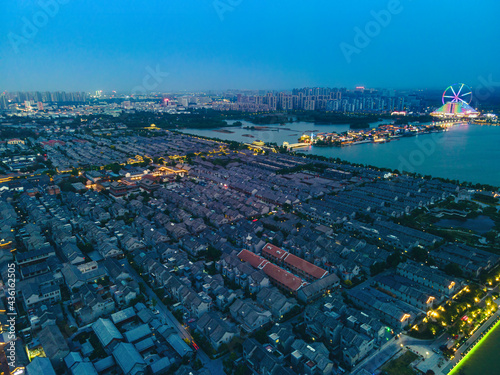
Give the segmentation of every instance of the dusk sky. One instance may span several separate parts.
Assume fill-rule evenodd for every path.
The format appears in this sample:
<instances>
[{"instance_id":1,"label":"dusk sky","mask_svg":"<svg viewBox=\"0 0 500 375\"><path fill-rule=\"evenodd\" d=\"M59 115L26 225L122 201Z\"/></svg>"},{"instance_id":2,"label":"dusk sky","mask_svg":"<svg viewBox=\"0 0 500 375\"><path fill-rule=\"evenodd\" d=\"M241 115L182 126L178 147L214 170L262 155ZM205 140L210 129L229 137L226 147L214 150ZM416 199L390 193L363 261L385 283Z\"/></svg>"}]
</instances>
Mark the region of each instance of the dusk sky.
<instances>
[{"instance_id":1,"label":"dusk sky","mask_svg":"<svg viewBox=\"0 0 500 375\"><path fill-rule=\"evenodd\" d=\"M477 3L462 1L401 0L395 1L362 0L352 1L318 0L311 1L295 0L268 1L258 0L112 0L100 1L78 0L58 0L63 3L46 11L40 4L60 4L55 0L12 0L2 2L0 16L0 91L56 90L77 91L114 90L129 92L142 83L150 68L159 68L162 73L153 91L224 89L288 89L307 86L351 87L355 86L405 88L443 88L455 82L464 82L473 87L478 85L481 77L492 75L495 81L500 81L498 42L500 38L498 19L500 5L498 1L486 0ZM356 28L369 31L372 36L366 41L355 40ZM377 20L374 14L382 11L386 18ZM26 26L26 22L40 25L36 30Z\"/></svg>"}]
</instances>

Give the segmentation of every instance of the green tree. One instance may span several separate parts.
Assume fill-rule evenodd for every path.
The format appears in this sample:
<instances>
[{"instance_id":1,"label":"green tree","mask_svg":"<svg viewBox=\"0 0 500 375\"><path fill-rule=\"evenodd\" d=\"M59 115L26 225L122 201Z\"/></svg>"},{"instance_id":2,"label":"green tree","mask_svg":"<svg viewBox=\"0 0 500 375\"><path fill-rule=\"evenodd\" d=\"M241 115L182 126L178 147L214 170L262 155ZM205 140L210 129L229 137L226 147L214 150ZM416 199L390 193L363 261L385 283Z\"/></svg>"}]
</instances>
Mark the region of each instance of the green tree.
<instances>
[{"instance_id":1,"label":"green tree","mask_svg":"<svg viewBox=\"0 0 500 375\"><path fill-rule=\"evenodd\" d=\"M244 375L251 374L251 373L247 366L243 363L237 366L235 370L234 375Z\"/></svg>"},{"instance_id":2,"label":"green tree","mask_svg":"<svg viewBox=\"0 0 500 375\"><path fill-rule=\"evenodd\" d=\"M463 276L463 272L461 268L455 263L451 262L444 267L444 270L448 275L457 277L461 277Z\"/></svg>"},{"instance_id":3,"label":"green tree","mask_svg":"<svg viewBox=\"0 0 500 375\"><path fill-rule=\"evenodd\" d=\"M111 170L113 173L118 174L122 167L117 163L113 163L103 167L107 170Z\"/></svg>"},{"instance_id":4,"label":"green tree","mask_svg":"<svg viewBox=\"0 0 500 375\"><path fill-rule=\"evenodd\" d=\"M402 260L401 256L398 252L394 252L387 257L386 261L387 265L389 268L393 268L397 267L398 264L402 262Z\"/></svg>"},{"instance_id":5,"label":"green tree","mask_svg":"<svg viewBox=\"0 0 500 375\"><path fill-rule=\"evenodd\" d=\"M370 266L370 275L373 276L374 276L382 272L386 269L387 266L385 262L377 262Z\"/></svg>"},{"instance_id":6,"label":"green tree","mask_svg":"<svg viewBox=\"0 0 500 375\"><path fill-rule=\"evenodd\" d=\"M196 359L193 364L192 366L194 370L198 370L202 368L203 366L203 364L201 360L200 359Z\"/></svg>"},{"instance_id":7,"label":"green tree","mask_svg":"<svg viewBox=\"0 0 500 375\"><path fill-rule=\"evenodd\" d=\"M427 259L428 255L428 251L423 248L420 247L416 247L411 250L410 255L412 258L418 262L423 262Z\"/></svg>"},{"instance_id":8,"label":"green tree","mask_svg":"<svg viewBox=\"0 0 500 375\"><path fill-rule=\"evenodd\" d=\"M207 251L207 257L212 260L214 261L218 261L220 258L222 254L222 252L218 249L211 245L209 245Z\"/></svg>"},{"instance_id":9,"label":"green tree","mask_svg":"<svg viewBox=\"0 0 500 375\"><path fill-rule=\"evenodd\" d=\"M93 246L91 243L87 243L83 244L84 243L78 243L77 245L80 250L85 254L88 254L94 250Z\"/></svg>"},{"instance_id":10,"label":"green tree","mask_svg":"<svg viewBox=\"0 0 500 375\"><path fill-rule=\"evenodd\" d=\"M254 337L259 343L263 344L267 343L268 339L267 335L267 331L263 329L259 329L261 330L256 331L254 335Z\"/></svg>"}]
</instances>

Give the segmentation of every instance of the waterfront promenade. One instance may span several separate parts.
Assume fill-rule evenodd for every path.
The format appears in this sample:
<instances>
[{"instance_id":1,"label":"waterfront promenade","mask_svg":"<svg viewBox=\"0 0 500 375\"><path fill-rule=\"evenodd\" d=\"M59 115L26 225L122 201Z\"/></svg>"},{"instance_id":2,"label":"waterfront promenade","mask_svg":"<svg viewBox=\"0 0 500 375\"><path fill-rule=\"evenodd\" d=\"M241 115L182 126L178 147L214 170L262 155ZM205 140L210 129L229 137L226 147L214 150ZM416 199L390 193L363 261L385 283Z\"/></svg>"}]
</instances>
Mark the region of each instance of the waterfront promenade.
<instances>
[{"instance_id":1,"label":"waterfront promenade","mask_svg":"<svg viewBox=\"0 0 500 375\"><path fill-rule=\"evenodd\" d=\"M476 345L482 341L482 336L495 324L500 320L500 307L461 347L457 349L455 356L451 361L446 361L442 354L438 350L443 343L444 335L434 341L415 339L403 334L399 337L395 337L383 345L376 351L359 363L353 373L356 373L362 369L372 373L378 373L384 364L397 355L400 350L409 350L420 356L422 360L415 367L424 373L429 370L433 370L435 374L446 375L454 375L460 367L458 364L467 357L467 353ZM495 302L500 305L500 300ZM498 325L495 329L499 329Z\"/></svg>"},{"instance_id":2,"label":"waterfront promenade","mask_svg":"<svg viewBox=\"0 0 500 375\"><path fill-rule=\"evenodd\" d=\"M482 341L487 336L482 337L489 329L499 321L500 317L500 310L498 310L457 350L455 356L440 372L435 369L434 370L436 374L452 374L457 373L458 367L460 362L467 359L467 353L476 345L480 345ZM494 328L498 330L498 325Z\"/></svg>"},{"instance_id":3,"label":"waterfront promenade","mask_svg":"<svg viewBox=\"0 0 500 375\"><path fill-rule=\"evenodd\" d=\"M444 132L424 134L413 137L401 137L396 140L386 143L375 143L371 141L351 147L322 147L313 145L309 148L298 149L299 152L331 158L338 158L354 163L373 165L379 167L402 170L433 176L493 185L500 186L500 176L491 156L498 152L498 143L500 139L500 126L462 125L454 125ZM256 140L281 145L285 142L294 143L299 135L305 133L310 134L313 129L315 133L346 132L350 130L349 125L319 125L304 122L286 124L292 130L281 130L279 126L274 126L280 131L251 131ZM238 127L231 127L232 134L224 134L215 132L211 129L184 129L182 132L204 137L214 137L245 143L251 143L248 138L242 135L248 134L249 130ZM246 125L253 124L242 121Z\"/></svg>"}]
</instances>

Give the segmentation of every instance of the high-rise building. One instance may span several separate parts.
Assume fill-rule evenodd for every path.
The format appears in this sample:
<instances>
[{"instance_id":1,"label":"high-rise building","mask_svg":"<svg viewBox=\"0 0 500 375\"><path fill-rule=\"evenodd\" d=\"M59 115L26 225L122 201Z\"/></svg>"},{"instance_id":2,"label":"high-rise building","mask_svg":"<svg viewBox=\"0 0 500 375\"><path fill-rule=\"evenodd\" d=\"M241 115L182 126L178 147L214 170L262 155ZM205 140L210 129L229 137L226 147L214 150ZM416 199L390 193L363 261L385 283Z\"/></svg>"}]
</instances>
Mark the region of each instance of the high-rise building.
<instances>
[{"instance_id":1,"label":"high-rise building","mask_svg":"<svg viewBox=\"0 0 500 375\"><path fill-rule=\"evenodd\" d=\"M277 110L277 97L275 97L272 93L268 93L266 96L267 100L267 103L269 107L269 110L273 111Z\"/></svg>"},{"instance_id":2,"label":"high-rise building","mask_svg":"<svg viewBox=\"0 0 500 375\"><path fill-rule=\"evenodd\" d=\"M398 103L397 108L398 111L402 111L406 109L405 104L405 98L403 97L399 97L397 103Z\"/></svg>"},{"instance_id":3,"label":"high-rise building","mask_svg":"<svg viewBox=\"0 0 500 375\"><path fill-rule=\"evenodd\" d=\"M8 105L7 103L6 96L3 94L1 94L0 97L0 109L7 109Z\"/></svg>"},{"instance_id":4,"label":"high-rise building","mask_svg":"<svg viewBox=\"0 0 500 375\"><path fill-rule=\"evenodd\" d=\"M293 97L290 95L284 95L282 101L282 105L281 105L284 110L290 110L294 109L293 102Z\"/></svg>"},{"instance_id":5,"label":"high-rise building","mask_svg":"<svg viewBox=\"0 0 500 375\"><path fill-rule=\"evenodd\" d=\"M313 111L315 110L315 100L311 99L306 99L304 105L304 110L308 110Z\"/></svg>"}]
</instances>

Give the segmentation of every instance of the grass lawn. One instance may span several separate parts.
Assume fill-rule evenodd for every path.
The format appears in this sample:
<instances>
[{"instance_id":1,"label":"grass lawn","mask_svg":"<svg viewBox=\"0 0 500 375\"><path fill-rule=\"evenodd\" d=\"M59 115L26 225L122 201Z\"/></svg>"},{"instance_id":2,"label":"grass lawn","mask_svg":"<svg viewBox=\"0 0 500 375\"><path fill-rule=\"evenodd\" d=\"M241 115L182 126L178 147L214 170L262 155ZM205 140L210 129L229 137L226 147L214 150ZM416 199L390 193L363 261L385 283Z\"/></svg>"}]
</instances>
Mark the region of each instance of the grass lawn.
<instances>
[{"instance_id":1,"label":"grass lawn","mask_svg":"<svg viewBox=\"0 0 500 375\"><path fill-rule=\"evenodd\" d=\"M419 357L408 350L406 353L399 357L391 361L385 365L382 369L383 370L382 374L393 375L414 375L415 371L409 367L409 364Z\"/></svg>"}]
</instances>

